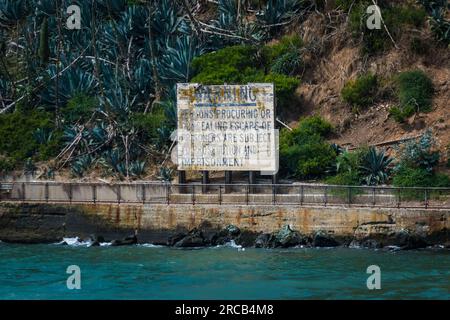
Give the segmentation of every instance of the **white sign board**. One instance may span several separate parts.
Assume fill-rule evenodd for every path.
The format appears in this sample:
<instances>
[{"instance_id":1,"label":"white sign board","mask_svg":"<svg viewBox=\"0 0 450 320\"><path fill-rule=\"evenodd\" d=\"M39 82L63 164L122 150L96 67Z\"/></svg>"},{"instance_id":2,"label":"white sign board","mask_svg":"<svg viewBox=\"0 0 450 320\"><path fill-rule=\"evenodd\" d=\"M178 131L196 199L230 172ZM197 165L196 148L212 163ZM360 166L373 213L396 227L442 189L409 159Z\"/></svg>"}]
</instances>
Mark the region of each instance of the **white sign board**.
<instances>
[{"instance_id":1,"label":"white sign board","mask_svg":"<svg viewBox=\"0 0 450 320\"><path fill-rule=\"evenodd\" d=\"M177 110L178 114L177 147L177 158L178 170L259 171L268 174L274 174L278 169L278 130L275 129L274 88L273 84L263 83L258 83L243 85L218 85L206 86L188 83L190 84L177 84Z\"/></svg>"}]
</instances>

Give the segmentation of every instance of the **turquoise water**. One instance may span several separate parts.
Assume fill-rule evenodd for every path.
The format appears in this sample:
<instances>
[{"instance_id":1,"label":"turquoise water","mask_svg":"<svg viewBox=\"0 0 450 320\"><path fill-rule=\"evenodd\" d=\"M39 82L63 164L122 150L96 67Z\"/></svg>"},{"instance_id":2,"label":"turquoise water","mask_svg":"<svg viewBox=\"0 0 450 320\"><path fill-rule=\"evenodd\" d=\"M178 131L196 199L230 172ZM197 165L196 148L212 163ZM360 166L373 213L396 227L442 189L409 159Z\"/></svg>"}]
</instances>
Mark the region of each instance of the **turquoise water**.
<instances>
[{"instance_id":1,"label":"turquoise water","mask_svg":"<svg viewBox=\"0 0 450 320\"><path fill-rule=\"evenodd\" d=\"M450 299L450 250L394 251L396 252L338 248L332 249L298 249L282 250L247 249L243 250L233 247L208 248L195 250L185 250L161 247L134 246L130 247L75 247L55 245L15 245L0 243L0 299ZM70 265L78 265L81 270L81 290L68 290L66 286L66 268ZM381 290L368 290L366 286L367 275L366 270L369 265L378 265L381 269Z\"/></svg>"}]
</instances>

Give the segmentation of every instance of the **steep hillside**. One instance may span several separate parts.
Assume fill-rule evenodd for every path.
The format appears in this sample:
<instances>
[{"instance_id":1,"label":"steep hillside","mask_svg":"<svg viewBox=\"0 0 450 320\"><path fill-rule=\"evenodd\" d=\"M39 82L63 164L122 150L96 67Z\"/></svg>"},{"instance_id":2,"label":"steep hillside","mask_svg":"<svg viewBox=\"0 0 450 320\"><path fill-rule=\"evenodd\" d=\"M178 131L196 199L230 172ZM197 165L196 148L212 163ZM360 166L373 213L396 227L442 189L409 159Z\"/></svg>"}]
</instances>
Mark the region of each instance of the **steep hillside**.
<instances>
[{"instance_id":1,"label":"steep hillside","mask_svg":"<svg viewBox=\"0 0 450 320\"><path fill-rule=\"evenodd\" d=\"M282 177L294 180L318 180L333 183L411 185L417 175L421 186L450 186L449 170L450 126L450 17L447 1L414 0L378 1L382 18L379 29L368 29L367 21L375 16L366 10L375 3L371 0L261 0L161 0L94 0L77 2L81 15L80 30L71 29L66 9L74 1L62 0L0 0L0 175L10 178L33 175L34 179L77 180L102 180L173 179L175 166L169 160L173 145L170 136L177 124L174 88L175 83L194 81L206 84L259 82L275 82L278 118L295 130L281 130Z\"/></svg>"},{"instance_id":2,"label":"steep hillside","mask_svg":"<svg viewBox=\"0 0 450 320\"><path fill-rule=\"evenodd\" d=\"M399 48L394 47L374 57L361 56L361 45L356 44L345 23L346 13L332 11L324 14L314 13L303 23L297 26L293 32L299 32L306 42L314 42L318 39L328 38L323 47L327 48L318 56L311 56L307 69L302 77L302 83L296 91L300 101L293 107L297 110L293 115L319 114L334 124L338 130L338 134L332 141L344 146L353 147L376 144L388 141L417 136L427 129L432 129L441 150L445 151L450 142L450 50L435 43L428 26L419 29L406 27L400 37L394 40ZM435 89L432 110L415 114L402 123L396 122L389 114L389 108L398 103L395 98L381 99L362 112L354 113L349 105L342 100L341 91L347 81L367 72L376 74L386 80L393 79L400 71L421 69L432 78ZM413 37L418 37L429 45L426 53L420 54L412 52L410 44Z\"/></svg>"}]
</instances>

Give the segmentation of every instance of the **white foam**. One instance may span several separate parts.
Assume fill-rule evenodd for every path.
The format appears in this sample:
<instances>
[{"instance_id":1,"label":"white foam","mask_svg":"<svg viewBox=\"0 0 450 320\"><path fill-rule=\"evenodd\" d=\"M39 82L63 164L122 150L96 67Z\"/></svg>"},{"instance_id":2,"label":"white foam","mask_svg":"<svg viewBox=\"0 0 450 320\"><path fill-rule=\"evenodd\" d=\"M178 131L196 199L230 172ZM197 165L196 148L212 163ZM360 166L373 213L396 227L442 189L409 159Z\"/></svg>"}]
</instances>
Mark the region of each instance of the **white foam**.
<instances>
[{"instance_id":1,"label":"white foam","mask_svg":"<svg viewBox=\"0 0 450 320\"><path fill-rule=\"evenodd\" d=\"M56 243L56 245L66 245L76 247L88 247L92 246L93 242L94 241L89 240L85 241L82 240L78 237L69 237L65 238L62 238L64 239L60 242ZM111 245L111 243L109 242L102 242L98 244L102 247L106 247Z\"/></svg>"},{"instance_id":2,"label":"white foam","mask_svg":"<svg viewBox=\"0 0 450 320\"><path fill-rule=\"evenodd\" d=\"M142 244L138 244L137 246L145 247L150 248L159 248L164 246L160 245L157 245L149 243L146 243Z\"/></svg>"},{"instance_id":3,"label":"white foam","mask_svg":"<svg viewBox=\"0 0 450 320\"><path fill-rule=\"evenodd\" d=\"M220 247L229 247L238 249L238 251L245 251L245 248L242 247L242 245L237 245L234 240L232 240L226 243L222 246L217 246Z\"/></svg>"}]
</instances>

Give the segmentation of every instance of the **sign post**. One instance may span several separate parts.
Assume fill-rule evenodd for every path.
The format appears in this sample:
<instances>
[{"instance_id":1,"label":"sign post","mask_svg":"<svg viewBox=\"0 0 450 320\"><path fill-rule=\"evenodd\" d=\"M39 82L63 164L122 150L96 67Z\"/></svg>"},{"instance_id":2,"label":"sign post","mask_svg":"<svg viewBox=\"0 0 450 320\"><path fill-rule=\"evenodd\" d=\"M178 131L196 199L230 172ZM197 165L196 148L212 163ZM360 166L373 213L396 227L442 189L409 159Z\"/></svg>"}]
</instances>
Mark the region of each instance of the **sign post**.
<instances>
[{"instance_id":1,"label":"sign post","mask_svg":"<svg viewBox=\"0 0 450 320\"><path fill-rule=\"evenodd\" d=\"M255 183L255 173L259 171L264 175L274 175L278 170L278 132L275 128L274 91L274 85L270 83L250 83L246 85L217 85L205 86L199 84L187 83L177 85L177 113L178 119L177 142L177 156L178 170L213 171L226 171L226 182L231 182L231 171L250 171L249 183ZM204 172L202 181L207 183L208 177Z\"/></svg>"}]
</instances>

